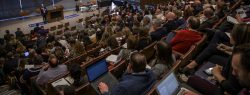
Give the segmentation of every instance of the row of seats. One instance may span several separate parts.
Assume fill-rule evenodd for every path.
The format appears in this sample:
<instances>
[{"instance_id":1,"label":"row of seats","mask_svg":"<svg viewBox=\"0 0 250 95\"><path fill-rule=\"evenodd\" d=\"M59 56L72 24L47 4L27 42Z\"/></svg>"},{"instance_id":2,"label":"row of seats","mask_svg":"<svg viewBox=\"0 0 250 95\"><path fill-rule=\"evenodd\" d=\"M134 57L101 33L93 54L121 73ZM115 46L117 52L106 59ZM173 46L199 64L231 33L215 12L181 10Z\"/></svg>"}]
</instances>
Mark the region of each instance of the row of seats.
<instances>
[{"instance_id":1,"label":"row of seats","mask_svg":"<svg viewBox=\"0 0 250 95\"><path fill-rule=\"evenodd\" d=\"M69 28L71 32L72 31L75 31L76 29L76 25L70 27L70 22L65 22L67 23L56 25L58 26L53 26L49 28L49 31L57 33L55 34L57 35L61 35L63 33L64 29ZM81 18L77 20L78 23L82 23L83 22L83 18Z\"/></svg>"},{"instance_id":2,"label":"row of seats","mask_svg":"<svg viewBox=\"0 0 250 95\"><path fill-rule=\"evenodd\" d=\"M175 71L175 73L179 73L178 72L180 69L181 68L185 66L189 63L190 63L193 58L195 58L195 56L199 54L200 51L202 51L202 48L206 43L208 36L209 35L204 34L202 39L198 42L194 44L196 45L191 46L189 50L186 54L182 54L175 51L172 52L176 55L180 55L181 56L179 60L177 60L173 67L168 71ZM156 87L162 80L158 80L158 81L148 93L147 95L158 95L157 90L156 92ZM226 20L225 18L229 15L227 14L217 22L213 27L213 29L217 28L220 24ZM242 0L240 0L231 7L230 8L231 11L236 9L240 4ZM168 75L169 72L166 72L163 77L164 80L164 76L165 78L167 74Z\"/></svg>"}]
</instances>

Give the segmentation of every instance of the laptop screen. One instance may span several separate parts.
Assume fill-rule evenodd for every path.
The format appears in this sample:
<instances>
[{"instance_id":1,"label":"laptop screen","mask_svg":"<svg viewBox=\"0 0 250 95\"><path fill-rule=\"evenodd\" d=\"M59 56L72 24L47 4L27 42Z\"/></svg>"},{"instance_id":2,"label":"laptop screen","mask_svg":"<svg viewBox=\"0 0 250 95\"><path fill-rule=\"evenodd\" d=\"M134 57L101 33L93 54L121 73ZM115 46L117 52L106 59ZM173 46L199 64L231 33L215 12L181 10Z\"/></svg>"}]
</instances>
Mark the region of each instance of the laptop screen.
<instances>
[{"instance_id":1,"label":"laptop screen","mask_svg":"<svg viewBox=\"0 0 250 95\"><path fill-rule=\"evenodd\" d=\"M98 62L91 65L86 68L87 72L88 79L89 81L93 81L100 76L108 71L108 69L107 65L106 60L102 60Z\"/></svg>"},{"instance_id":2,"label":"laptop screen","mask_svg":"<svg viewBox=\"0 0 250 95\"><path fill-rule=\"evenodd\" d=\"M172 72L157 86L157 90L160 95L173 95L174 94L176 90L178 90L179 83L178 82L173 72Z\"/></svg>"}]
</instances>

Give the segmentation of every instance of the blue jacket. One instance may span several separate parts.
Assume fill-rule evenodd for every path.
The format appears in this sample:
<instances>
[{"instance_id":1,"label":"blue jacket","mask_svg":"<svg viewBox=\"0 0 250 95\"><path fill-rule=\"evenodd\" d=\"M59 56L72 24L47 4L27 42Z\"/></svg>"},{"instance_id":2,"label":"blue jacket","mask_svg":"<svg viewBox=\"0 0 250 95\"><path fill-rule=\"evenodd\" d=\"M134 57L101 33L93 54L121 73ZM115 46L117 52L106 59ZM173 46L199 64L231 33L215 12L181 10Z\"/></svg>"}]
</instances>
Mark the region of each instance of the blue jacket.
<instances>
[{"instance_id":1,"label":"blue jacket","mask_svg":"<svg viewBox=\"0 0 250 95\"><path fill-rule=\"evenodd\" d=\"M157 41L162 40L160 39L166 36L167 36L168 32L166 29L167 28L161 27L163 28L160 28L156 30L155 31L150 33L151 39L153 41Z\"/></svg>"},{"instance_id":2,"label":"blue jacket","mask_svg":"<svg viewBox=\"0 0 250 95\"><path fill-rule=\"evenodd\" d=\"M103 95L144 95L149 91L156 81L156 77L155 76L151 70L146 70L146 72L144 73L135 73L131 74L125 73L118 84L111 89L111 92L104 93Z\"/></svg>"}]
</instances>

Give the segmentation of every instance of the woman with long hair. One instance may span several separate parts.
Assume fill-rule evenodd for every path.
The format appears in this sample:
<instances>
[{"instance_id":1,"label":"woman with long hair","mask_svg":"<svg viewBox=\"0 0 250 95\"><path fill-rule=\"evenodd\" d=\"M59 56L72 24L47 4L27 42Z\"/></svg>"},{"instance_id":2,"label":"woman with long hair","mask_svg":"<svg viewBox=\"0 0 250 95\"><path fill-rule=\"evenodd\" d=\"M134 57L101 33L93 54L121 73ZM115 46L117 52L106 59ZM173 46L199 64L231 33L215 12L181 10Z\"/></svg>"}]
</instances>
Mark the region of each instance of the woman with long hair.
<instances>
[{"instance_id":1,"label":"woman with long hair","mask_svg":"<svg viewBox=\"0 0 250 95\"><path fill-rule=\"evenodd\" d=\"M159 41L155 46L156 54L156 58L150 63L150 67L151 66L154 73L157 77L159 80L163 75L163 74L170 70L171 69L173 64L174 64L176 59L175 58L173 54L172 53L172 48L170 44L166 44L168 43L164 41Z\"/></svg>"}]
</instances>

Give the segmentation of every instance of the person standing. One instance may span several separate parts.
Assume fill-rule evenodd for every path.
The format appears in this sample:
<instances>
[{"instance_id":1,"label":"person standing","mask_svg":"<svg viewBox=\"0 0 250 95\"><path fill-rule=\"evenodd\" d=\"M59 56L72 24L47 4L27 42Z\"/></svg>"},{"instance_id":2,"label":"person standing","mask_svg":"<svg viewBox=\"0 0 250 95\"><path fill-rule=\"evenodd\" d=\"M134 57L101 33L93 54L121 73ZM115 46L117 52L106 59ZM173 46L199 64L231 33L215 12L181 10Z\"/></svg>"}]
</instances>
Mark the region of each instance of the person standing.
<instances>
[{"instance_id":1,"label":"person standing","mask_svg":"<svg viewBox=\"0 0 250 95\"><path fill-rule=\"evenodd\" d=\"M47 17L46 17L48 12L47 8L42 4L40 9L42 17L43 17L43 22L47 22Z\"/></svg>"}]
</instances>

